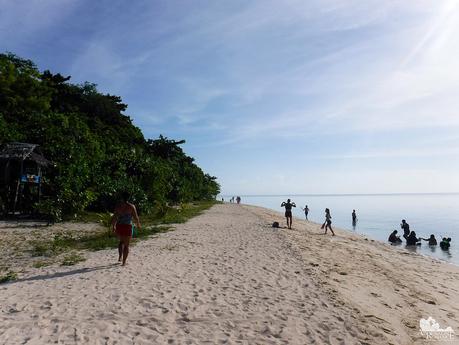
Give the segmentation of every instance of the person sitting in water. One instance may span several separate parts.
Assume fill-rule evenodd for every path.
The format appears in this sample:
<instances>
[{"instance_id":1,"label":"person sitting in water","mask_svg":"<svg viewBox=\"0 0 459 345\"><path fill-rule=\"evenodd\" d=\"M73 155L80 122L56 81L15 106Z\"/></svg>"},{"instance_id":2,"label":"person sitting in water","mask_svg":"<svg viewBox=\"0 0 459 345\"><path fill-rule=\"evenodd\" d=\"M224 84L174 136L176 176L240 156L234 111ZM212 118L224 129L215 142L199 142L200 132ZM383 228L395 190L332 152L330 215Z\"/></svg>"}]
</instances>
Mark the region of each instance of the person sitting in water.
<instances>
[{"instance_id":1,"label":"person sitting in water","mask_svg":"<svg viewBox=\"0 0 459 345\"><path fill-rule=\"evenodd\" d=\"M388 239L389 242L394 243L401 243L402 241L399 236L397 236L398 231L396 230L394 230L390 235Z\"/></svg>"},{"instance_id":2,"label":"person sitting in water","mask_svg":"<svg viewBox=\"0 0 459 345\"><path fill-rule=\"evenodd\" d=\"M282 202L281 207L285 207L285 215L287 223L287 227L290 229L291 229L292 223L292 207L296 207L296 205L295 203L290 201L290 199L287 199L287 202Z\"/></svg>"},{"instance_id":3,"label":"person sitting in water","mask_svg":"<svg viewBox=\"0 0 459 345\"><path fill-rule=\"evenodd\" d=\"M426 239L424 238L420 238L421 240L428 241L428 245L430 246L434 246L437 245L437 241L433 233L432 235L431 233L430 238Z\"/></svg>"},{"instance_id":4,"label":"person sitting in water","mask_svg":"<svg viewBox=\"0 0 459 345\"><path fill-rule=\"evenodd\" d=\"M440 245L441 249L446 250L448 250L450 246L451 238L443 238L441 242L440 241Z\"/></svg>"},{"instance_id":5,"label":"person sitting in water","mask_svg":"<svg viewBox=\"0 0 459 345\"><path fill-rule=\"evenodd\" d=\"M407 238L406 239L406 245L417 245L418 243L421 239L416 237L416 233L413 231L411 231L411 232Z\"/></svg>"},{"instance_id":6,"label":"person sitting in water","mask_svg":"<svg viewBox=\"0 0 459 345\"><path fill-rule=\"evenodd\" d=\"M409 224L403 219L401 224L400 225L404 232L403 237L404 237L406 241L410 233L409 226Z\"/></svg>"}]
</instances>

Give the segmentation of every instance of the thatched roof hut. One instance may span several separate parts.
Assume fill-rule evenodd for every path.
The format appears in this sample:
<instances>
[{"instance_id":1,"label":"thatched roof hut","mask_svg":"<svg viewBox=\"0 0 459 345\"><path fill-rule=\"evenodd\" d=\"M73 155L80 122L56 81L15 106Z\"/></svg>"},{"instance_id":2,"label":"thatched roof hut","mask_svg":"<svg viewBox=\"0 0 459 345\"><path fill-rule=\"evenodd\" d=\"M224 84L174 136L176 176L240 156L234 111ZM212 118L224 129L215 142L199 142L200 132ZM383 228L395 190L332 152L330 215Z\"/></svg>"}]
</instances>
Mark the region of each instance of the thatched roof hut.
<instances>
[{"instance_id":1,"label":"thatched roof hut","mask_svg":"<svg viewBox=\"0 0 459 345\"><path fill-rule=\"evenodd\" d=\"M28 212L34 202L39 202L41 191L43 168L50 166L51 162L44 157L38 145L35 144L14 142L6 144L0 152L0 197L3 202L4 212L16 212L17 205L21 206L21 210Z\"/></svg>"},{"instance_id":2,"label":"thatched roof hut","mask_svg":"<svg viewBox=\"0 0 459 345\"><path fill-rule=\"evenodd\" d=\"M47 166L52 163L44 157L38 145L35 144L15 142L6 144L4 148L0 152L0 161L5 160L17 160L21 161L27 160L32 161L41 166Z\"/></svg>"}]
</instances>

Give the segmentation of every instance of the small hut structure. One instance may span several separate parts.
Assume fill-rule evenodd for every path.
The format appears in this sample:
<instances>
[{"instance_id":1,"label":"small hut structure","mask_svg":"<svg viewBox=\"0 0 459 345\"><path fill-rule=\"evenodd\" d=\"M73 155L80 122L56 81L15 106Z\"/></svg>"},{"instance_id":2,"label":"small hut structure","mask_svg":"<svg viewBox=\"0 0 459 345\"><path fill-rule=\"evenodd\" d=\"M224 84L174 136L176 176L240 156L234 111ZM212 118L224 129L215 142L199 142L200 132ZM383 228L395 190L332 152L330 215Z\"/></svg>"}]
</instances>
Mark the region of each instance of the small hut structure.
<instances>
[{"instance_id":1,"label":"small hut structure","mask_svg":"<svg viewBox=\"0 0 459 345\"><path fill-rule=\"evenodd\" d=\"M42 191L42 174L44 169L52 163L44 157L38 145L34 144L13 142L6 144L0 152L0 198L3 204L3 214L14 214L18 211L22 213L32 213L34 202L39 202Z\"/></svg>"}]
</instances>

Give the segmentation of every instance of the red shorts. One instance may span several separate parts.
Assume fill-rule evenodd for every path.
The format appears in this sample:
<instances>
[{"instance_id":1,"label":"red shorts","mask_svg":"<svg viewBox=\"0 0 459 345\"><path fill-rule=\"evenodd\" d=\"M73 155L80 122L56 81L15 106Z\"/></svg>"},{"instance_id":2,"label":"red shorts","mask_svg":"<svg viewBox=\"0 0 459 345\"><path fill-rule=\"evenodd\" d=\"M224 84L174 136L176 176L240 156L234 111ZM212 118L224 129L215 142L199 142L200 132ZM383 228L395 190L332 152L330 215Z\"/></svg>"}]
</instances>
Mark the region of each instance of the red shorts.
<instances>
[{"instance_id":1,"label":"red shorts","mask_svg":"<svg viewBox=\"0 0 459 345\"><path fill-rule=\"evenodd\" d=\"M119 236L128 236L132 237L132 225L130 224L116 224L116 234Z\"/></svg>"}]
</instances>

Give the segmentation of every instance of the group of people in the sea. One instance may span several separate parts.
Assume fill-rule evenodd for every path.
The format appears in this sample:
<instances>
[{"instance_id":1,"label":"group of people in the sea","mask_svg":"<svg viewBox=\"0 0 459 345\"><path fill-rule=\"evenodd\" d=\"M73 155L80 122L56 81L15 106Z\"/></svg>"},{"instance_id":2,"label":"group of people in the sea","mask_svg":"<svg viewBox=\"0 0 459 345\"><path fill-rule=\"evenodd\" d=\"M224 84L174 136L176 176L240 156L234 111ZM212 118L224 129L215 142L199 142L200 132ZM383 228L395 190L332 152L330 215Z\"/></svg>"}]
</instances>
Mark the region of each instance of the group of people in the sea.
<instances>
[{"instance_id":1,"label":"group of people in the sea","mask_svg":"<svg viewBox=\"0 0 459 345\"><path fill-rule=\"evenodd\" d=\"M429 238L417 237L415 231L410 231L410 227L404 218L400 225L400 226L403 231L403 236L408 246L420 245L422 241L427 241L429 246L434 246L438 245L437 239L436 239L434 234L431 234ZM401 238L397 235L398 231L394 230L389 236L388 241L392 244L398 244L403 242ZM443 237L440 243L441 249L448 250L450 246L451 238Z\"/></svg>"},{"instance_id":2,"label":"group of people in the sea","mask_svg":"<svg viewBox=\"0 0 459 345\"><path fill-rule=\"evenodd\" d=\"M420 245L422 241L427 241L430 247L438 245L437 240L434 234L431 234L429 238L418 237L414 231L410 231L409 225L404 218L400 225L404 233L403 237L406 241L406 245ZM280 206L285 208L285 215L287 223L287 228L292 229L292 208L297 205L289 199L286 201L282 202ZM335 234L331 226L332 222L329 208L325 208L325 220L320 229L325 229L324 234L326 234L329 228L333 237ZM402 243L402 239L397 235L398 231L394 230L390 235L388 241L394 244ZM440 247L445 250L449 249L451 240L451 238L443 237L440 243ZM352 225L355 227L357 220L357 215L355 209L351 213L352 221ZM305 215L305 219L308 220L309 207L306 205L302 209Z\"/></svg>"}]
</instances>

